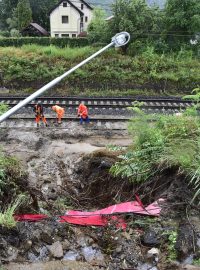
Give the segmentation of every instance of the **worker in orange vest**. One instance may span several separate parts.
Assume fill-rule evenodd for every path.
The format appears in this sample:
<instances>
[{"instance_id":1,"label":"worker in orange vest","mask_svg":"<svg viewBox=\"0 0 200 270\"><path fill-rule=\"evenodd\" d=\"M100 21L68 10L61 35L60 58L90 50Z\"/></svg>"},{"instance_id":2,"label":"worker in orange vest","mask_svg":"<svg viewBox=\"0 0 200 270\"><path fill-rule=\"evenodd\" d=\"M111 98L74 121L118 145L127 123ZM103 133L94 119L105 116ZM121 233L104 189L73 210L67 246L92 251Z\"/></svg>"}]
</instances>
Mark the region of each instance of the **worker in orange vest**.
<instances>
[{"instance_id":1,"label":"worker in orange vest","mask_svg":"<svg viewBox=\"0 0 200 270\"><path fill-rule=\"evenodd\" d=\"M81 102L81 103L78 108L78 114L77 112L78 118L80 115L80 124L82 124L84 122L89 123L90 121L89 117L88 116L88 109L86 105L85 106L84 102Z\"/></svg>"},{"instance_id":2,"label":"worker in orange vest","mask_svg":"<svg viewBox=\"0 0 200 270\"><path fill-rule=\"evenodd\" d=\"M57 114L57 120L58 124L61 124L62 123L62 119L64 115L65 110L63 110L65 109L57 105L53 105L55 106L52 106L52 110L56 112Z\"/></svg>"},{"instance_id":3,"label":"worker in orange vest","mask_svg":"<svg viewBox=\"0 0 200 270\"><path fill-rule=\"evenodd\" d=\"M46 119L44 116L44 110L42 105L39 101L34 107L35 116L35 120L37 124L37 127L39 127L40 120L42 120L45 125L48 126Z\"/></svg>"}]
</instances>

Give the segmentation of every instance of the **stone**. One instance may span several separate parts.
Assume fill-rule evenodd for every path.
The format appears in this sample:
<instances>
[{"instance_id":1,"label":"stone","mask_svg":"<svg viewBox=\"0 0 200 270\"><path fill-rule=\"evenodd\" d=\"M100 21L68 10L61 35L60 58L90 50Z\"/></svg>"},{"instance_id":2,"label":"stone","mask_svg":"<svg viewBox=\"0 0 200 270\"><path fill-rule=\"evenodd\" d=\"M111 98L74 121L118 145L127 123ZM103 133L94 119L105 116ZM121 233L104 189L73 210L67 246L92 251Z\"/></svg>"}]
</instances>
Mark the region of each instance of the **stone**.
<instances>
[{"instance_id":1,"label":"stone","mask_svg":"<svg viewBox=\"0 0 200 270\"><path fill-rule=\"evenodd\" d=\"M32 245L32 241L30 240L28 240L23 243L23 247L24 251L28 251L30 249Z\"/></svg>"},{"instance_id":2,"label":"stone","mask_svg":"<svg viewBox=\"0 0 200 270\"><path fill-rule=\"evenodd\" d=\"M199 266L189 265L184 265L183 267L183 264L180 268L180 270L200 270L200 267Z\"/></svg>"},{"instance_id":3,"label":"stone","mask_svg":"<svg viewBox=\"0 0 200 270\"><path fill-rule=\"evenodd\" d=\"M51 254L54 258L62 258L63 256L63 251L62 244L58 241L54 243L50 246L47 246Z\"/></svg>"},{"instance_id":4,"label":"stone","mask_svg":"<svg viewBox=\"0 0 200 270\"><path fill-rule=\"evenodd\" d=\"M85 247L81 249L83 256L87 262L90 262L95 260L96 261L104 261L104 257L100 250L93 249L92 247Z\"/></svg>"},{"instance_id":5,"label":"stone","mask_svg":"<svg viewBox=\"0 0 200 270\"><path fill-rule=\"evenodd\" d=\"M158 250L160 249L155 248L151 248L153 249L148 250L147 254L147 258L153 258L154 256L154 258L159 256L160 251Z\"/></svg>"},{"instance_id":6,"label":"stone","mask_svg":"<svg viewBox=\"0 0 200 270\"><path fill-rule=\"evenodd\" d=\"M116 248L116 253L121 253L122 251L122 246L120 246Z\"/></svg>"},{"instance_id":7,"label":"stone","mask_svg":"<svg viewBox=\"0 0 200 270\"><path fill-rule=\"evenodd\" d=\"M158 237L156 232L152 230L150 230L146 232L143 237L142 241L144 245L149 246L155 246L160 244L160 239Z\"/></svg>"},{"instance_id":8,"label":"stone","mask_svg":"<svg viewBox=\"0 0 200 270\"><path fill-rule=\"evenodd\" d=\"M193 249L194 249L193 245L197 246L196 245L196 240L197 240L194 234L193 229L190 224L184 222L180 224L178 232L178 236L176 242L175 247L177 251L179 260L182 261L188 257L189 255L193 253Z\"/></svg>"},{"instance_id":9,"label":"stone","mask_svg":"<svg viewBox=\"0 0 200 270\"><path fill-rule=\"evenodd\" d=\"M67 260L72 261L76 261L79 256L79 253L78 253L74 251L68 251L64 256L63 260L65 261L69 261Z\"/></svg>"},{"instance_id":10,"label":"stone","mask_svg":"<svg viewBox=\"0 0 200 270\"><path fill-rule=\"evenodd\" d=\"M54 240L54 239L51 234L47 232L43 232L41 235L41 240L50 245L53 244Z\"/></svg>"},{"instance_id":11,"label":"stone","mask_svg":"<svg viewBox=\"0 0 200 270\"><path fill-rule=\"evenodd\" d=\"M70 249L71 244L66 238L62 243L63 250L67 250Z\"/></svg>"}]
</instances>

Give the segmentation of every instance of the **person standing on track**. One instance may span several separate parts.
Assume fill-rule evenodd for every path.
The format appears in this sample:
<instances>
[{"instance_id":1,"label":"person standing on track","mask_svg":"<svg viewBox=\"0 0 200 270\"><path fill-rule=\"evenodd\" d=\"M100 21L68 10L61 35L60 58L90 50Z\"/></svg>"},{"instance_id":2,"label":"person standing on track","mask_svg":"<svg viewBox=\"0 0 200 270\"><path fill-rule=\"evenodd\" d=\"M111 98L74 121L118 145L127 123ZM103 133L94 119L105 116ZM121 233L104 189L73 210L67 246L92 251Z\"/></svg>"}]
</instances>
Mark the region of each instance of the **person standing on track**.
<instances>
[{"instance_id":1,"label":"person standing on track","mask_svg":"<svg viewBox=\"0 0 200 270\"><path fill-rule=\"evenodd\" d=\"M78 112L77 114L78 118L80 115L80 124L82 124L84 122L89 123L90 121L90 120L88 116L88 110L87 106L83 103L85 102L81 102L81 103L78 108Z\"/></svg>"},{"instance_id":2,"label":"person standing on track","mask_svg":"<svg viewBox=\"0 0 200 270\"><path fill-rule=\"evenodd\" d=\"M57 105L53 105L55 106L52 106L52 110L57 113L57 123L60 124L62 123L62 119L64 115L65 110L63 110L65 109Z\"/></svg>"},{"instance_id":3,"label":"person standing on track","mask_svg":"<svg viewBox=\"0 0 200 270\"><path fill-rule=\"evenodd\" d=\"M39 101L34 107L35 116L35 120L37 124L37 127L39 127L40 120L42 120L45 125L48 126L46 119L44 116L44 110L42 105Z\"/></svg>"}]
</instances>

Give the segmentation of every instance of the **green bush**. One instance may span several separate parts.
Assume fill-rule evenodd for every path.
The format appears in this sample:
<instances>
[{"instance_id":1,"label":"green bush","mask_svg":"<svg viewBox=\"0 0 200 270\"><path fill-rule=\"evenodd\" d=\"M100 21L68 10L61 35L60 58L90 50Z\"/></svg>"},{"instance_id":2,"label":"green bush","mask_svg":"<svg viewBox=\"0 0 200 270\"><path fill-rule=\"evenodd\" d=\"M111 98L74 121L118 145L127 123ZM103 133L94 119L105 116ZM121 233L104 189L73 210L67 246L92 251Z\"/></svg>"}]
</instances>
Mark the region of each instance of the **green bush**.
<instances>
[{"instance_id":1,"label":"green bush","mask_svg":"<svg viewBox=\"0 0 200 270\"><path fill-rule=\"evenodd\" d=\"M132 182L143 182L159 172L161 172L166 169L174 167L178 168L188 179L188 184L192 185L194 189L194 196L193 200L198 197L199 199L200 191L200 160L199 156L200 148L200 121L198 116L194 114L196 108L195 106L191 116L188 110L186 112L179 115L145 115L138 107L133 110L140 114L132 119L129 125L129 130L133 137L134 143L131 145L126 153L120 156L121 161L116 163L111 169L111 172L116 176L128 177Z\"/></svg>"},{"instance_id":2,"label":"green bush","mask_svg":"<svg viewBox=\"0 0 200 270\"><path fill-rule=\"evenodd\" d=\"M35 44L39 45L44 46L54 45L62 48L67 46L72 47L78 47L87 46L88 44L88 40L85 38L73 38L75 39L67 38L60 38L42 37L22 37L18 38L0 38L0 47L10 47L8 46L20 47L27 44Z\"/></svg>"}]
</instances>

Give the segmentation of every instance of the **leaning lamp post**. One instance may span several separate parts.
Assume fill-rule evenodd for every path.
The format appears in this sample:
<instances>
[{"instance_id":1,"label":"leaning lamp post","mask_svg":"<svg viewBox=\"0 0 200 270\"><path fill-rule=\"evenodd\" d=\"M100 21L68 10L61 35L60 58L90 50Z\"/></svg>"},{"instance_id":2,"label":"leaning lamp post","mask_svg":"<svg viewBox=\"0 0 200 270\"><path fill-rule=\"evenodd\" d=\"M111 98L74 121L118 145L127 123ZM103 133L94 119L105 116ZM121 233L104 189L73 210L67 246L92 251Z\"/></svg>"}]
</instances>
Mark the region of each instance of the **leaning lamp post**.
<instances>
[{"instance_id":1,"label":"leaning lamp post","mask_svg":"<svg viewBox=\"0 0 200 270\"><path fill-rule=\"evenodd\" d=\"M129 42L130 38L130 34L126 32L122 32L117 34L112 38L112 39L110 44L109 44L92 55L62 75L56 78L47 84L25 99L9 110L1 116L0 117L0 123L7 119L8 118L13 114L26 105L30 102L38 97L46 91L51 88L57 84L66 77L77 69L85 64L112 46L119 47L126 45Z\"/></svg>"}]
</instances>

